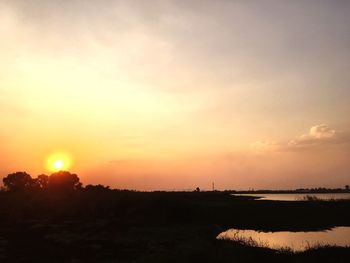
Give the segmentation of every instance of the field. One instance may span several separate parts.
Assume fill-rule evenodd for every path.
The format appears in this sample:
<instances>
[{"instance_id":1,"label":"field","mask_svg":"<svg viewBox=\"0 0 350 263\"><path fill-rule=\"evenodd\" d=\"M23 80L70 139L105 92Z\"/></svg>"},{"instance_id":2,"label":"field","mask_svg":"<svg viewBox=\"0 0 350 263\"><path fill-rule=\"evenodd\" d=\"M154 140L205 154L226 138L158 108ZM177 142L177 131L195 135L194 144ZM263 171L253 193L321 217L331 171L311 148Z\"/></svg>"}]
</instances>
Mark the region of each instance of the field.
<instances>
[{"instance_id":1,"label":"field","mask_svg":"<svg viewBox=\"0 0 350 263\"><path fill-rule=\"evenodd\" d=\"M289 250L275 250L251 246L238 242L217 240L216 236L221 232L230 228L262 230L287 230L291 231L327 229L336 226L350 226L350 201L322 201L292 202L255 200L248 197L234 197L224 192L140 192L113 190L82 190L69 193L27 192L0 192L0 262L7 262L347 262L350 258L350 248L332 247L316 247L300 253L294 253Z\"/></svg>"}]
</instances>

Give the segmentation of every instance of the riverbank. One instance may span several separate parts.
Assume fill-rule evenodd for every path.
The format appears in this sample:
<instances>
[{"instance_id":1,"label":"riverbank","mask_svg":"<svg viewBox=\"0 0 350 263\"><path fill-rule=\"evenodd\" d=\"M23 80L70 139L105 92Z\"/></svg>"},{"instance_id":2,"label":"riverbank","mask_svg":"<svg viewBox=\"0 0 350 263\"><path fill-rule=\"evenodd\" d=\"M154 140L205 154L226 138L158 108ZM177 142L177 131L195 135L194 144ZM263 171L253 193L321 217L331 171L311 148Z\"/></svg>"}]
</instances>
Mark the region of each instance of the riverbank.
<instances>
[{"instance_id":1,"label":"riverbank","mask_svg":"<svg viewBox=\"0 0 350 263\"><path fill-rule=\"evenodd\" d=\"M138 192L105 190L107 191L84 191L61 195L50 195L46 193L0 193L0 259L4 262L347 262L350 255L350 248L324 247L314 248L301 253L293 253L287 250L283 251L254 247L244 244L216 239L218 234L230 228L272 231L282 230L291 231L330 229L335 226L350 226L350 201L321 202L316 201L308 202L258 201L248 197L233 197L227 193L213 192L194 193L176 192L170 193L162 192L146 193Z\"/></svg>"}]
</instances>

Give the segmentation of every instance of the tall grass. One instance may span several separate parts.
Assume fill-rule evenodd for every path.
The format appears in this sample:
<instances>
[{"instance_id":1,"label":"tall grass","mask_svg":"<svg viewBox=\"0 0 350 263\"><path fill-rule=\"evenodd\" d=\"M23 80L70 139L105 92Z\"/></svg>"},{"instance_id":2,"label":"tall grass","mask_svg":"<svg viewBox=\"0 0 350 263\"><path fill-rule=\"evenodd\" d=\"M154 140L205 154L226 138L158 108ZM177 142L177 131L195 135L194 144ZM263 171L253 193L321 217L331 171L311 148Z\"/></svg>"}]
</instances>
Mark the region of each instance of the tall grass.
<instances>
[{"instance_id":1,"label":"tall grass","mask_svg":"<svg viewBox=\"0 0 350 263\"><path fill-rule=\"evenodd\" d=\"M236 242L242 245L253 247L256 247L269 248L269 243L266 241L253 239L252 237L249 237L242 235L240 230L234 230L230 231L226 231L222 233L220 233L217 237L217 239L222 240L231 241Z\"/></svg>"}]
</instances>

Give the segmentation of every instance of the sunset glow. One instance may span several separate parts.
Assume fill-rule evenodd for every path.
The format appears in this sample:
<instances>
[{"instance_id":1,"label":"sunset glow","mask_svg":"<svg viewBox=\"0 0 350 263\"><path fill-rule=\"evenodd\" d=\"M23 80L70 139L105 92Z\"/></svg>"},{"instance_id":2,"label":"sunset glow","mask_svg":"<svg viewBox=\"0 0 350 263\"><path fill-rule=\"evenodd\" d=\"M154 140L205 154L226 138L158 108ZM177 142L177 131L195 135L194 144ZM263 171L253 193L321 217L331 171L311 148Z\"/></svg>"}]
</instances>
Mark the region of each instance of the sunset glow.
<instances>
[{"instance_id":1,"label":"sunset glow","mask_svg":"<svg viewBox=\"0 0 350 263\"><path fill-rule=\"evenodd\" d=\"M0 262L185 262L252 263L275 262L350 262L350 0L55 0L0 0L0 180ZM287 239L294 242L278 242Z\"/></svg>"},{"instance_id":2,"label":"sunset glow","mask_svg":"<svg viewBox=\"0 0 350 263\"><path fill-rule=\"evenodd\" d=\"M57 153L50 155L50 156L47 161L47 169L52 172L55 172L63 170L66 171L70 169L71 167L72 161L70 156L66 153Z\"/></svg>"},{"instance_id":3,"label":"sunset glow","mask_svg":"<svg viewBox=\"0 0 350 263\"><path fill-rule=\"evenodd\" d=\"M211 188L213 180L218 189L235 188L248 188L339 187L348 183L350 167L350 122L347 116L350 111L350 67L349 1L322 1L316 5L311 1L154 1L67 1L53 0L43 4L39 1L0 1L0 127L7 127L0 130L1 159L0 173L6 174L16 169L26 169L34 175L44 171L73 170L87 183L101 183L115 187L145 190ZM71 154L49 154L60 149Z\"/></svg>"}]
</instances>

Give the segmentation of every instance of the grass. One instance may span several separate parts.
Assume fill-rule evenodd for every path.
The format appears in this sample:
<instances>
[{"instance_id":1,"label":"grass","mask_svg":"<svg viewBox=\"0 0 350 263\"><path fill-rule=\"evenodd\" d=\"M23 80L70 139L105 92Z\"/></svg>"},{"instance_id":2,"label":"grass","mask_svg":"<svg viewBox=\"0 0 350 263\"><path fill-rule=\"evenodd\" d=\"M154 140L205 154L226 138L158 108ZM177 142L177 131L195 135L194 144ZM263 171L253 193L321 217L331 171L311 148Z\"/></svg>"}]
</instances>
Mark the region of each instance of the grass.
<instances>
[{"instance_id":1,"label":"grass","mask_svg":"<svg viewBox=\"0 0 350 263\"><path fill-rule=\"evenodd\" d=\"M230 241L239 243L239 244L251 247L268 248L269 248L269 243L266 241L258 240L254 239L251 237L246 237L248 236L241 235L240 230L236 230L232 231L226 231L222 233L220 233L217 237L217 239L222 240Z\"/></svg>"}]
</instances>

